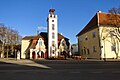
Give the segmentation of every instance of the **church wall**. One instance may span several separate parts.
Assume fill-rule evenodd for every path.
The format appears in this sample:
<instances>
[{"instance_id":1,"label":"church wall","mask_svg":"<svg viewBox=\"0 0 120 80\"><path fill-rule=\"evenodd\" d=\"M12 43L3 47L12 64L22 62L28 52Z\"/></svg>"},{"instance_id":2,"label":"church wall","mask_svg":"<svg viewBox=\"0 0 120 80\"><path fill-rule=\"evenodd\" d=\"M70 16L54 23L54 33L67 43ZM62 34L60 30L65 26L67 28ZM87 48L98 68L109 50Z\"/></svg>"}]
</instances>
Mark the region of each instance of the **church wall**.
<instances>
[{"instance_id":1,"label":"church wall","mask_svg":"<svg viewBox=\"0 0 120 80\"><path fill-rule=\"evenodd\" d=\"M26 49L27 51L29 44L30 46L30 40L22 40L22 44L21 53L21 58L25 59L26 57Z\"/></svg>"}]
</instances>

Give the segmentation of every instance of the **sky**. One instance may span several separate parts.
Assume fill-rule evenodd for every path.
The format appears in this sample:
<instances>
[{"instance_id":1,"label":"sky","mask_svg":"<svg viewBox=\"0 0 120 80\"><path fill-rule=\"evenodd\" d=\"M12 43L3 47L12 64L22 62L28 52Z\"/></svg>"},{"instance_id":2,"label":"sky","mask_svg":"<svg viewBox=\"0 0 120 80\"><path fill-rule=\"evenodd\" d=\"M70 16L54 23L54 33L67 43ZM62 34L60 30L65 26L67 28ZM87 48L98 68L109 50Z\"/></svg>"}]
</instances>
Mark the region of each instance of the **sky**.
<instances>
[{"instance_id":1,"label":"sky","mask_svg":"<svg viewBox=\"0 0 120 80\"><path fill-rule=\"evenodd\" d=\"M55 9L55 14L58 15L58 32L63 34L66 37L70 39L70 43L72 44L77 43L77 39L76 35L82 30L96 13L98 11L100 11L108 13L108 10L113 7L119 7L120 5L120 0L0 0L0 23L4 23L4 24L12 29L17 30L22 37L27 36L36 35L38 29L40 33L41 32L47 32L47 20L46 22L49 12L50 7Z\"/></svg>"}]
</instances>

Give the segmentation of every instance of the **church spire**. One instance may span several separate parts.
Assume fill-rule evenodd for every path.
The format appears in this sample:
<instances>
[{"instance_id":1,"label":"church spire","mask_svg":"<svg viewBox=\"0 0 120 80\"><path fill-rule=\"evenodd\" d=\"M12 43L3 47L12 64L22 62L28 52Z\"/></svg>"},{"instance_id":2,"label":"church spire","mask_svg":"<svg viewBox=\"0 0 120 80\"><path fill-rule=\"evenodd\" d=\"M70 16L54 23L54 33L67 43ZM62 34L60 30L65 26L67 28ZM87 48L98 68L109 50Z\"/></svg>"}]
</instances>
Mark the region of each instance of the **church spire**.
<instances>
[{"instance_id":1,"label":"church spire","mask_svg":"<svg viewBox=\"0 0 120 80\"><path fill-rule=\"evenodd\" d=\"M50 11L49 9L50 14L54 14L55 10L53 7L53 6L52 2L53 4L52 0L51 1L51 6Z\"/></svg>"}]
</instances>

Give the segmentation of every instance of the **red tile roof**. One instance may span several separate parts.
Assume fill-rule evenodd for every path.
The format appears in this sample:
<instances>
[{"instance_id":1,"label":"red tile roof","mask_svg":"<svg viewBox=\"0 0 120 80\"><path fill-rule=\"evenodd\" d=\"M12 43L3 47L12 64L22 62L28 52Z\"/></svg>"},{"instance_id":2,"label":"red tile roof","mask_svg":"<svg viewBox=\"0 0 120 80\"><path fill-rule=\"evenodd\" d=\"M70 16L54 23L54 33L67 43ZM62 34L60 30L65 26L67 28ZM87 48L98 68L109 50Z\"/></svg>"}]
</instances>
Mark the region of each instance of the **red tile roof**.
<instances>
[{"instance_id":1,"label":"red tile roof","mask_svg":"<svg viewBox=\"0 0 120 80\"><path fill-rule=\"evenodd\" d=\"M102 25L105 26L111 26L112 28L112 26L116 27L120 26L120 14L110 14L99 12L97 13L96 14L84 28L75 36L77 36L81 35L91 30L93 30L93 29L98 27Z\"/></svg>"},{"instance_id":2,"label":"red tile roof","mask_svg":"<svg viewBox=\"0 0 120 80\"><path fill-rule=\"evenodd\" d=\"M112 14L102 13L98 13L99 21L98 20L99 24L100 25L113 26L115 27L120 26L120 14Z\"/></svg>"},{"instance_id":3,"label":"red tile roof","mask_svg":"<svg viewBox=\"0 0 120 80\"><path fill-rule=\"evenodd\" d=\"M44 38L40 35L38 35L34 37L32 41L32 43L30 47L31 48L35 48L35 47L37 43L39 38Z\"/></svg>"},{"instance_id":4,"label":"red tile roof","mask_svg":"<svg viewBox=\"0 0 120 80\"><path fill-rule=\"evenodd\" d=\"M47 32L42 32L37 36L38 35L34 36L26 36L21 40L31 40L32 42L30 46L30 48L35 48L36 45L39 38L42 38L43 39L46 46L48 45L48 36ZM68 42L69 39L58 33L58 39L60 42L63 38L64 39Z\"/></svg>"},{"instance_id":5,"label":"red tile roof","mask_svg":"<svg viewBox=\"0 0 120 80\"><path fill-rule=\"evenodd\" d=\"M25 36L25 37L21 39L23 40L30 40L35 38L37 36Z\"/></svg>"}]
</instances>

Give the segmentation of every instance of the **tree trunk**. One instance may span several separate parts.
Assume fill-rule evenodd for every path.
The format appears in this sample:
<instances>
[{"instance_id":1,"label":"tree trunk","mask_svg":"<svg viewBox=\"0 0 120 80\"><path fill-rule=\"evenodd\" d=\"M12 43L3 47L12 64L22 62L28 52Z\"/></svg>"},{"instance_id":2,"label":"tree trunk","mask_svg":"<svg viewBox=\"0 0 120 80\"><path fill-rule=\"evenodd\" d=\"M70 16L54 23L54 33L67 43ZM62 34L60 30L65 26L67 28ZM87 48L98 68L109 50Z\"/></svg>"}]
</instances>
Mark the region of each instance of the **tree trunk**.
<instances>
[{"instance_id":1,"label":"tree trunk","mask_svg":"<svg viewBox=\"0 0 120 80\"><path fill-rule=\"evenodd\" d=\"M1 58L4 58L4 42L2 45L2 49Z\"/></svg>"}]
</instances>

